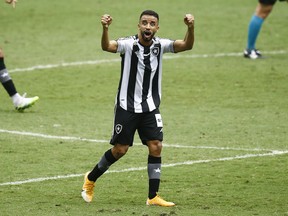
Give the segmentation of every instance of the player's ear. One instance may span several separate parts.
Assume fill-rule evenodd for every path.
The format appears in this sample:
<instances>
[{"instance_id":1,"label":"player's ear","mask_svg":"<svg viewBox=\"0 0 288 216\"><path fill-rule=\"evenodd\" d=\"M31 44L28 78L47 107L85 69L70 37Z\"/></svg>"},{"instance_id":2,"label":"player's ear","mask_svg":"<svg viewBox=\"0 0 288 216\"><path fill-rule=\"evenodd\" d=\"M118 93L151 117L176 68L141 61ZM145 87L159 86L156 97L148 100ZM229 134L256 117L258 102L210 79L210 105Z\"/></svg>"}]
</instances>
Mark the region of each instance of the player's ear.
<instances>
[{"instance_id":1,"label":"player's ear","mask_svg":"<svg viewBox=\"0 0 288 216\"><path fill-rule=\"evenodd\" d=\"M159 30L160 26L158 24L157 27L157 32Z\"/></svg>"}]
</instances>

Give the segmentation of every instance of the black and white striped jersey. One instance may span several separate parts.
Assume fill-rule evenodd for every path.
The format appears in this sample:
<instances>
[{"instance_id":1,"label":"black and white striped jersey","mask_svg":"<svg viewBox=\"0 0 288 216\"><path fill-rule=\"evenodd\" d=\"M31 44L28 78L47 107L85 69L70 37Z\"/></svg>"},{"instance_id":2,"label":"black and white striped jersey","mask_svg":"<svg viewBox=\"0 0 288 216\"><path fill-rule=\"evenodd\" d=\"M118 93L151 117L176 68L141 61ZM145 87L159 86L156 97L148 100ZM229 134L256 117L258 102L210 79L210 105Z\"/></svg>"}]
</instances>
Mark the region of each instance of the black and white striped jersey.
<instances>
[{"instance_id":1,"label":"black and white striped jersey","mask_svg":"<svg viewBox=\"0 0 288 216\"><path fill-rule=\"evenodd\" d=\"M116 103L125 110L136 113L150 112L159 107L161 98L162 65L162 58L164 53L170 52L174 53L173 45L174 41L169 39L165 39L157 37L153 38L153 42L151 46L144 46L140 44L137 35L125 38L121 38L117 40L118 46L117 52L119 52L122 58L121 65L121 76L116 99Z\"/></svg>"}]
</instances>

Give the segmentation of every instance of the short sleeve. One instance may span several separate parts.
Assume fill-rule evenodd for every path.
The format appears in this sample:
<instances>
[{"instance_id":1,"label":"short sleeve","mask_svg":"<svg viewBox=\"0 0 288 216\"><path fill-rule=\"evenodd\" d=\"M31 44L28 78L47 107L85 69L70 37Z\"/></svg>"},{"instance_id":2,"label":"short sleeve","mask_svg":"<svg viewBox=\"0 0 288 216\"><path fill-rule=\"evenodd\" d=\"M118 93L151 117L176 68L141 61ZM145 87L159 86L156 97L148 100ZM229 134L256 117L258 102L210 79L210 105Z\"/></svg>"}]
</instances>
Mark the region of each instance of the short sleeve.
<instances>
[{"instance_id":1,"label":"short sleeve","mask_svg":"<svg viewBox=\"0 0 288 216\"><path fill-rule=\"evenodd\" d=\"M116 40L117 42L117 52L122 54L126 52L125 51L131 46L131 40L134 40L130 37L125 37L127 38L120 38Z\"/></svg>"},{"instance_id":2,"label":"short sleeve","mask_svg":"<svg viewBox=\"0 0 288 216\"><path fill-rule=\"evenodd\" d=\"M160 39L161 46L162 46L164 54L165 53L170 53L168 52L173 53L174 53L174 40L166 39Z\"/></svg>"}]
</instances>

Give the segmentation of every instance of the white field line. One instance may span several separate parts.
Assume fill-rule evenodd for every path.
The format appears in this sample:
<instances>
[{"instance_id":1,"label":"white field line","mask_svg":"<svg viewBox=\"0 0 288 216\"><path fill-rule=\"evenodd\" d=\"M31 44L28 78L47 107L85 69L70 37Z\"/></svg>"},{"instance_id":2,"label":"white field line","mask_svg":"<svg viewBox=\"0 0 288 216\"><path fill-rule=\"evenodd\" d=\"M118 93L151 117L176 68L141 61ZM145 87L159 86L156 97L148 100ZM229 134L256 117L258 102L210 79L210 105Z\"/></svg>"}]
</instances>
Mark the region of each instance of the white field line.
<instances>
[{"instance_id":1,"label":"white field line","mask_svg":"<svg viewBox=\"0 0 288 216\"><path fill-rule=\"evenodd\" d=\"M226 161L230 161L240 159L245 159L259 157L274 156L279 155L288 154L288 151L274 151L270 153L258 154L250 154L242 155L231 157L218 158L218 159L203 160L187 161L169 164L163 164L162 167L171 167L187 165L199 164L206 163L217 162ZM50 177L45 177L30 179L25 180L21 181L10 182L0 183L0 186L15 185L20 185L29 183L46 181L51 180L65 179L70 178L83 176L83 174L71 174L69 175L62 175ZM133 167L135 168L131 168L119 170L115 170L107 171L106 174L115 173L120 173L138 171L146 170L148 168L146 167Z\"/></svg>"},{"instance_id":2,"label":"white field line","mask_svg":"<svg viewBox=\"0 0 288 216\"><path fill-rule=\"evenodd\" d=\"M20 135L25 136L38 137L48 139L57 139L62 140L79 141L84 141L100 143L105 143L109 142L108 140L104 140L90 139L78 137L62 136L49 135L37 133L30 132L16 131L10 130L0 129L0 133L6 133Z\"/></svg>"},{"instance_id":3,"label":"white field line","mask_svg":"<svg viewBox=\"0 0 288 216\"><path fill-rule=\"evenodd\" d=\"M116 58L118 59L113 59L95 60L85 61L61 63L56 64L40 65L33 66L26 68L17 68L10 70L9 69L9 73L24 72L30 71L47 69L63 67L68 67L86 65L94 65L112 63L116 62L120 62L120 58ZM226 53L206 54L200 54L184 55L179 54L177 55L173 55L165 56L162 58L167 59L188 58L211 58L228 57L241 56L243 55L242 51L241 53ZM261 52L264 54L272 55L287 54L288 52L288 51L284 50L279 50L277 51L273 51Z\"/></svg>"},{"instance_id":4,"label":"white field line","mask_svg":"<svg viewBox=\"0 0 288 216\"><path fill-rule=\"evenodd\" d=\"M61 136L49 135L37 133L20 131L19 131L0 129L0 133L5 133L23 136L27 136L36 137L47 139L56 139L60 140L77 141L83 141L97 143L109 143L109 140L93 139L79 137L65 136ZM277 150L266 149L252 148L254 149L240 148L223 147L207 146L195 146L179 144L172 144L164 143L163 145L164 147L177 148L185 148L202 149L206 149L225 150L248 151L267 151L272 152ZM139 143L135 143L135 145L139 146L143 145Z\"/></svg>"}]
</instances>

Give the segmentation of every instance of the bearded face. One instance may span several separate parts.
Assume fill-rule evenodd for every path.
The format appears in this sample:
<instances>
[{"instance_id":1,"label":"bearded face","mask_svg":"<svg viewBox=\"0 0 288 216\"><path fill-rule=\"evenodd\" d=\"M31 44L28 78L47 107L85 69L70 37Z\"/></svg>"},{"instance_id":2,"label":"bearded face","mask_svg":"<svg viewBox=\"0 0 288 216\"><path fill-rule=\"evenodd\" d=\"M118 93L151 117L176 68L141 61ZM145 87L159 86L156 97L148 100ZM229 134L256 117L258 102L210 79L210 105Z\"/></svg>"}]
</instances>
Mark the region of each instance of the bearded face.
<instances>
[{"instance_id":1,"label":"bearded face","mask_svg":"<svg viewBox=\"0 0 288 216\"><path fill-rule=\"evenodd\" d=\"M148 15L143 15L140 20L138 25L140 36L141 36L140 41L143 40L142 42L148 43L152 43L151 42L154 36L158 30L159 29L158 20L156 17Z\"/></svg>"}]
</instances>

